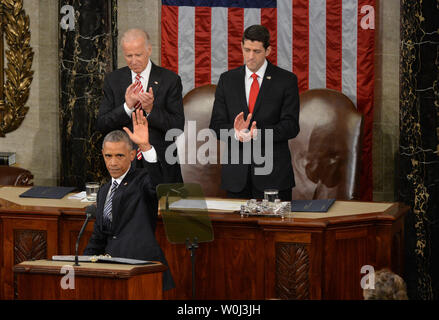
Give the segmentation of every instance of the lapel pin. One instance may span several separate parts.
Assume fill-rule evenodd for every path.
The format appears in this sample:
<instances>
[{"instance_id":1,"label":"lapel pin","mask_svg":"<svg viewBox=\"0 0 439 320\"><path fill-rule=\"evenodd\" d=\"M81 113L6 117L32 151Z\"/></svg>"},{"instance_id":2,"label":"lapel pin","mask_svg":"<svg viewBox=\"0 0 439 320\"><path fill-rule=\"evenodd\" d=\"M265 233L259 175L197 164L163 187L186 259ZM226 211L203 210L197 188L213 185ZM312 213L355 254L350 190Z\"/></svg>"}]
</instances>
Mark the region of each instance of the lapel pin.
<instances>
[{"instance_id":1,"label":"lapel pin","mask_svg":"<svg viewBox=\"0 0 439 320\"><path fill-rule=\"evenodd\" d=\"M154 84L158 85L158 82L156 81L154 81Z\"/></svg>"},{"instance_id":2,"label":"lapel pin","mask_svg":"<svg viewBox=\"0 0 439 320\"><path fill-rule=\"evenodd\" d=\"M125 182L124 185L125 186L129 183Z\"/></svg>"},{"instance_id":3,"label":"lapel pin","mask_svg":"<svg viewBox=\"0 0 439 320\"><path fill-rule=\"evenodd\" d=\"M271 76L266 76L266 79L271 80Z\"/></svg>"}]
</instances>

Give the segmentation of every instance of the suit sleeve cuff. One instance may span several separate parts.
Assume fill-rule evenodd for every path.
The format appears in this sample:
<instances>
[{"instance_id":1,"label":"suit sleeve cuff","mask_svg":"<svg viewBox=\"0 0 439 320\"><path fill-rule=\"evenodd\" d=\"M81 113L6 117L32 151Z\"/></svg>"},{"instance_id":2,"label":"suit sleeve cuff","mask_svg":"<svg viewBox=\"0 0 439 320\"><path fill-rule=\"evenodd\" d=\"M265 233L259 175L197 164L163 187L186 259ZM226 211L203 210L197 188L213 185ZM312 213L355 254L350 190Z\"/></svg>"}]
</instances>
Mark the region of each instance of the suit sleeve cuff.
<instances>
[{"instance_id":1,"label":"suit sleeve cuff","mask_svg":"<svg viewBox=\"0 0 439 320\"><path fill-rule=\"evenodd\" d=\"M234 130L234 136L235 140L240 141L236 130Z\"/></svg>"},{"instance_id":2,"label":"suit sleeve cuff","mask_svg":"<svg viewBox=\"0 0 439 320\"><path fill-rule=\"evenodd\" d=\"M130 119L133 111L134 111L134 107L133 109L129 109L126 103L124 103L124 107L125 111L129 118L130 116Z\"/></svg>"},{"instance_id":3,"label":"suit sleeve cuff","mask_svg":"<svg viewBox=\"0 0 439 320\"><path fill-rule=\"evenodd\" d=\"M152 146L150 147L152 148L144 152L142 151L143 158L148 162L151 163L156 163L157 161L157 154L154 147Z\"/></svg>"}]
</instances>

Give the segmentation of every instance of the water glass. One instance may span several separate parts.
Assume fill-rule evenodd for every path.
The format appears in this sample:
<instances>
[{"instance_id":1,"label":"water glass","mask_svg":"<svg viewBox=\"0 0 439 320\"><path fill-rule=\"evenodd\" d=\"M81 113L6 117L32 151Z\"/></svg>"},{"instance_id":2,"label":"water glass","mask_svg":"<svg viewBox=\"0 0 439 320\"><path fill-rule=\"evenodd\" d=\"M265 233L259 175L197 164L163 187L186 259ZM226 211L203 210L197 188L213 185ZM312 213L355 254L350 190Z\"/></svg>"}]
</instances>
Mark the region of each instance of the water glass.
<instances>
[{"instance_id":1,"label":"water glass","mask_svg":"<svg viewBox=\"0 0 439 320\"><path fill-rule=\"evenodd\" d=\"M278 190L276 189L268 189L264 191L264 199L268 201L269 203L273 203L277 198L278 200Z\"/></svg>"},{"instance_id":2,"label":"water glass","mask_svg":"<svg viewBox=\"0 0 439 320\"><path fill-rule=\"evenodd\" d=\"M87 182L85 186L86 192L86 198L88 201L92 201L94 202L96 201L97 193L99 189L100 186L98 182Z\"/></svg>"}]
</instances>

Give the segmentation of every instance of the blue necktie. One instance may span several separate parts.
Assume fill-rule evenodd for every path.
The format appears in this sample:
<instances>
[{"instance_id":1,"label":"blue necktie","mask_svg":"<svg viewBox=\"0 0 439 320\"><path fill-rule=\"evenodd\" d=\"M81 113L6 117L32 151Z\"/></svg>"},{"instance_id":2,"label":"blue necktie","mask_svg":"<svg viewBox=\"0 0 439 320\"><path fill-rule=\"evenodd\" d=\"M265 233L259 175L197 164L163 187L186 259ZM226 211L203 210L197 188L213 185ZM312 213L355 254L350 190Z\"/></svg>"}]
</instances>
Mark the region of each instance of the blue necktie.
<instances>
[{"instance_id":1,"label":"blue necktie","mask_svg":"<svg viewBox=\"0 0 439 320\"><path fill-rule=\"evenodd\" d=\"M103 223L105 227L109 230L111 229L112 215L112 201L116 188L117 190L118 185L117 181L114 181L111 188L110 195L109 195L104 207L103 214Z\"/></svg>"}]
</instances>

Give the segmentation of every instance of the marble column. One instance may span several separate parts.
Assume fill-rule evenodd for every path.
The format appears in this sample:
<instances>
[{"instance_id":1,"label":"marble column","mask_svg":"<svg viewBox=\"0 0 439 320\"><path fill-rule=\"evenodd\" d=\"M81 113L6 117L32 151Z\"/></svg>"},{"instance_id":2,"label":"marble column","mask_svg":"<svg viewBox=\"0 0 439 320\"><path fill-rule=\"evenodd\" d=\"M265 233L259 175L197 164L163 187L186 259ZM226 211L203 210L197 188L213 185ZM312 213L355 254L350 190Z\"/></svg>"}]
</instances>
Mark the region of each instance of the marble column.
<instances>
[{"instance_id":1,"label":"marble column","mask_svg":"<svg viewBox=\"0 0 439 320\"><path fill-rule=\"evenodd\" d=\"M438 156L439 146L438 141L439 125L438 121L439 105L439 24L439 1L423 1L401 0L401 31L400 82L400 140L399 157L400 161L399 184L399 199L412 207L412 212L406 217L406 264L405 277L411 299L439 299L439 293L439 192L439 160Z\"/></svg>"},{"instance_id":2,"label":"marble column","mask_svg":"<svg viewBox=\"0 0 439 320\"><path fill-rule=\"evenodd\" d=\"M104 75L113 69L115 60L113 56L114 39L117 35L114 20L116 7L116 0L59 0L59 6L61 23L59 36L60 84L61 166L61 185L70 186L76 186L80 190L84 190L85 181L97 181L102 182L106 179L107 175L101 153L102 136L97 132L95 124L101 98ZM69 20L66 16L73 7L75 16Z\"/></svg>"}]
</instances>

